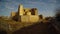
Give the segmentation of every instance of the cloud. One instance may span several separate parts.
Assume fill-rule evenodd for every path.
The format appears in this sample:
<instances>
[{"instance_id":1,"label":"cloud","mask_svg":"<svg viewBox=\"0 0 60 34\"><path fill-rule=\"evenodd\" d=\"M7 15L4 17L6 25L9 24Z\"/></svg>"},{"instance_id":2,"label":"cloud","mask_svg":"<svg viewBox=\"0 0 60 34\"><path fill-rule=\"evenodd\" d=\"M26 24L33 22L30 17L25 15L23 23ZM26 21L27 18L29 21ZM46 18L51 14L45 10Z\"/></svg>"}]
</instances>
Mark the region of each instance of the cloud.
<instances>
[{"instance_id":1,"label":"cloud","mask_svg":"<svg viewBox=\"0 0 60 34\"><path fill-rule=\"evenodd\" d=\"M8 9L13 10L14 8L15 7L7 6L6 5L6 9Z\"/></svg>"},{"instance_id":2,"label":"cloud","mask_svg":"<svg viewBox=\"0 0 60 34\"><path fill-rule=\"evenodd\" d=\"M57 3L57 0L48 0L48 3L55 3L53 4Z\"/></svg>"},{"instance_id":3,"label":"cloud","mask_svg":"<svg viewBox=\"0 0 60 34\"><path fill-rule=\"evenodd\" d=\"M28 3L34 4L38 4L40 2L33 2L29 1Z\"/></svg>"},{"instance_id":4,"label":"cloud","mask_svg":"<svg viewBox=\"0 0 60 34\"><path fill-rule=\"evenodd\" d=\"M6 2L5 5L5 9L14 9L14 6L13 8L12 4Z\"/></svg>"}]
</instances>

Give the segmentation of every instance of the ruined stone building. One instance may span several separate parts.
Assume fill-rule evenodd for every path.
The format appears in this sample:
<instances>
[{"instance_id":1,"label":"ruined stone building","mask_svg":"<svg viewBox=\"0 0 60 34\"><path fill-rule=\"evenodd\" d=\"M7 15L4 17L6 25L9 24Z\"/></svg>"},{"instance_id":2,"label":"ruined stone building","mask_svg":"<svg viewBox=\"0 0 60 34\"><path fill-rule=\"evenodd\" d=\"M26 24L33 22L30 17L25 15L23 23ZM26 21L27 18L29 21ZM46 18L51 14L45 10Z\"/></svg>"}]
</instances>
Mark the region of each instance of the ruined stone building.
<instances>
[{"instance_id":1,"label":"ruined stone building","mask_svg":"<svg viewBox=\"0 0 60 34\"><path fill-rule=\"evenodd\" d=\"M20 6L19 4L18 11L16 12L11 12L11 18L16 21L25 22L35 22L39 21L39 17L37 8L24 8L22 4Z\"/></svg>"}]
</instances>

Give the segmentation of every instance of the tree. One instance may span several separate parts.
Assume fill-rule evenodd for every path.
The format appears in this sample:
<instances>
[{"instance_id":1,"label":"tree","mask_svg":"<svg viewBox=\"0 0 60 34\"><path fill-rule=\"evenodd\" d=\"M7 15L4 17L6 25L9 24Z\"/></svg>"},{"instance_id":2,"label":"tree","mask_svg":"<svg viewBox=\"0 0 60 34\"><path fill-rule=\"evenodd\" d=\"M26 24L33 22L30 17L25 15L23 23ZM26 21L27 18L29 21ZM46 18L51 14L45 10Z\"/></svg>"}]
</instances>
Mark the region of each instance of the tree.
<instances>
[{"instance_id":1,"label":"tree","mask_svg":"<svg viewBox=\"0 0 60 34\"><path fill-rule=\"evenodd\" d=\"M60 9L58 9L56 10L56 14L55 17L56 15L55 19L58 21L60 21Z\"/></svg>"},{"instance_id":2,"label":"tree","mask_svg":"<svg viewBox=\"0 0 60 34\"><path fill-rule=\"evenodd\" d=\"M43 15L39 15L39 19L43 19Z\"/></svg>"}]
</instances>

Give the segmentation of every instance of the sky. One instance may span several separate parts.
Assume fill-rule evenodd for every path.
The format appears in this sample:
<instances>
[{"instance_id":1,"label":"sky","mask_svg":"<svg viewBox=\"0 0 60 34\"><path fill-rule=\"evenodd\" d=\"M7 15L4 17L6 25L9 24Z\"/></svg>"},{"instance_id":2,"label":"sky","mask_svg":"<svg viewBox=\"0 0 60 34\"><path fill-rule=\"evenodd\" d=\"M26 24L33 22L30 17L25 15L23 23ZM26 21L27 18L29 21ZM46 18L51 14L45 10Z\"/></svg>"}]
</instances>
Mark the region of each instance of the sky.
<instances>
[{"instance_id":1,"label":"sky","mask_svg":"<svg viewBox=\"0 0 60 34\"><path fill-rule=\"evenodd\" d=\"M56 8L59 7L60 7L60 0L0 0L0 16L10 16L11 12L12 11L17 12L18 10L18 5L21 4L25 7L23 8L37 8L38 9L38 13L39 15L42 14L44 16L54 16Z\"/></svg>"}]
</instances>

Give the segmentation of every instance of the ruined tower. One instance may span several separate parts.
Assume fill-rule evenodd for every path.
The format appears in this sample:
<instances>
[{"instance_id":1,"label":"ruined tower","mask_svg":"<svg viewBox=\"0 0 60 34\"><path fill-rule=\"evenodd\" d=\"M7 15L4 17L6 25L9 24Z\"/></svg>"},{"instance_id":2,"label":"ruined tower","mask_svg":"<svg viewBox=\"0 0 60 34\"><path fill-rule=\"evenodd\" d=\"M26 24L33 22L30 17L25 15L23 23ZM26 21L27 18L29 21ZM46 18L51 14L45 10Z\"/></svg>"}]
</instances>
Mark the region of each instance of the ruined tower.
<instances>
[{"instance_id":1,"label":"ruined tower","mask_svg":"<svg viewBox=\"0 0 60 34\"><path fill-rule=\"evenodd\" d=\"M23 11L24 13L23 9L23 5L21 3L18 8L18 15L23 15Z\"/></svg>"},{"instance_id":2,"label":"ruined tower","mask_svg":"<svg viewBox=\"0 0 60 34\"><path fill-rule=\"evenodd\" d=\"M11 18L16 21L23 22L38 22L39 21L39 17L38 13L37 8L24 8L22 4L21 3L18 7L18 12L13 12L10 14L14 17Z\"/></svg>"}]
</instances>

